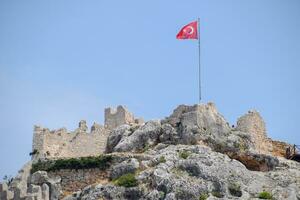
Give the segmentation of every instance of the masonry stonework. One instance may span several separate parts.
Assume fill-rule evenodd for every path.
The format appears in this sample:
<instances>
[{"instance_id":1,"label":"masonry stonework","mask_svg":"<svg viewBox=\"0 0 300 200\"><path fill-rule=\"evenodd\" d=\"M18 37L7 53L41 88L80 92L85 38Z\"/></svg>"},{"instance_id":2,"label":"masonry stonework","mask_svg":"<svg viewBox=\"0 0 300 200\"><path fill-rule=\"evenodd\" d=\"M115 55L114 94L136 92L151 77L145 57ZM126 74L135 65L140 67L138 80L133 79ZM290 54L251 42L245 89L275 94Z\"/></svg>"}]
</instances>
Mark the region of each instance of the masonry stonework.
<instances>
[{"instance_id":1,"label":"masonry stonework","mask_svg":"<svg viewBox=\"0 0 300 200\"><path fill-rule=\"evenodd\" d=\"M109 108L105 108L105 124L104 126L94 123L91 127L90 131L88 131L88 127L85 120L81 120L78 127L75 131L69 132L64 128L59 129L50 131L48 128L44 128L40 126L34 126L33 146L32 150L33 156L33 160L44 159L70 158L75 157L97 156L105 152L107 139L111 130L121 125L126 124L143 123L143 121L135 119L132 113L129 112L126 108L122 106L118 106L116 110Z\"/></svg>"},{"instance_id":2,"label":"masonry stonework","mask_svg":"<svg viewBox=\"0 0 300 200\"><path fill-rule=\"evenodd\" d=\"M106 108L105 111L105 127L109 129L113 129L121 125L126 124L130 124L139 123L137 124L143 123L143 120L141 119L135 119L133 114L129 112L126 108L122 106L118 106L117 109L110 108Z\"/></svg>"},{"instance_id":3,"label":"masonry stonework","mask_svg":"<svg viewBox=\"0 0 300 200\"><path fill-rule=\"evenodd\" d=\"M276 156L285 157L287 147L291 147L293 146L289 144L284 142L273 140L272 139L267 137L266 126L265 128L265 123L259 112L255 110L250 110L252 111L247 111L249 112L238 119L237 124L236 130L245 132L251 134L252 138L252 142L254 143L255 149L258 153L268 154Z\"/></svg>"},{"instance_id":4,"label":"masonry stonework","mask_svg":"<svg viewBox=\"0 0 300 200\"><path fill-rule=\"evenodd\" d=\"M53 178L57 177L61 178L61 182L60 182L63 192L63 196L65 196L74 192L81 190L87 186L89 185L102 183L103 184L108 182L109 181L108 176L109 172L107 171L102 170L98 168L94 168L90 169L69 169L59 170L51 172L48 172L48 174L49 178Z\"/></svg>"}]
</instances>

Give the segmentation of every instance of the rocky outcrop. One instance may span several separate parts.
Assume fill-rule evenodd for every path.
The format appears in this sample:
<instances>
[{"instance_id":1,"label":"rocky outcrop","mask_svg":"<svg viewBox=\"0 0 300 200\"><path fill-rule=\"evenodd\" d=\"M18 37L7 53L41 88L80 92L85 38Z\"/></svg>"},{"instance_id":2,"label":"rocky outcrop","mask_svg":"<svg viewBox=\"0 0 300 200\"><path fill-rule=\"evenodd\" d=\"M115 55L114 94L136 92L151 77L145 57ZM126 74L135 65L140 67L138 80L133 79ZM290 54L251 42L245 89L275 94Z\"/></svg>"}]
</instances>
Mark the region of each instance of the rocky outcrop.
<instances>
[{"instance_id":1,"label":"rocky outcrop","mask_svg":"<svg viewBox=\"0 0 300 200\"><path fill-rule=\"evenodd\" d=\"M257 150L259 142L264 142L266 137L264 122L257 112L252 111L239 119L237 128L231 128L224 118L218 113L214 104L210 103L205 105L186 106L182 105L175 109L172 115L161 121L150 121L143 125L134 127L126 125L121 126L113 131L108 138L107 152L141 152L160 143L169 144L205 144L218 152L224 153L228 155L232 158L241 161L249 170L264 171L274 169L277 165L276 158L269 155L262 154ZM261 140L256 141L257 137Z\"/></svg>"},{"instance_id":2,"label":"rocky outcrop","mask_svg":"<svg viewBox=\"0 0 300 200\"><path fill-rule=\"evenodd\" d=\"M161 125L159 121L150 121L145 124L137 128L136 130L131 128L127 126L123 126L116 130L112 132L112 133L108 138L108 145L107 152L113 152L136 151L141 151L145 148L147 147L156 145L159 141L159 137L161 132Z\"/></svg>"},{"instance_id":3,"label":"rocky outcrop","mask_svg":"<svg viewBox=\"0 0 300 200\"><path fill-rule=\"evenodd\" d=\"M250 171L240 162L225 155L214 151L210 148L202 145L174 145L160 144L152 149L147 151L147 156L137 156L134 158L141 163L140 167L135 176L138 181L138 185L134 187L124 187L115 185L114 182L90 186L65 198L65 200L101 199L150 199L166 199L173 200L177 199L188 200L198 200L201 195L207 195L209 199L216 199L220 198L227 199L256 199L261 191L266 191L273 195L273 199L286 199L297 200L300 196L300 177L299 164L294 162L283 159L278 159L278 166L271 171L263 172ZM131 163L133 158L125 158L124 163Z\"/></svg>"},{"instance_id":4,"label":"rocky outcrop","mask_svg":"<svg viewBox=\"0 0 300 200\"><path fill-rule=\"evenodd\" d=\"M43 159L54 159L61 158L58 166L54 168L42 168L48 171L40 171L30 174L31 163L25 166L11 184L0 184L0 199L45 200L55 200L59 199L70 200L109 199L146 199L150 200L159 199L171 200L216 199L257 199L261 192L266 191L275 199L280 200L285 199L300 200L300 164L283 158L285 149L289 144L272 140L267 137L265 124L258 111L251 111L239 118L236 127L230 125L218 111L213 103L190 106L182 105L178 106L170 116L162 120L152 120L145 123L138 121L129 113L121 107L117 111L106 110L106 125L102 126L94 123L89 134L85 120L80 121L79 126L72 134L63 129L52 131L37 126L34 134L40 136L39 140L34 140L34 146L44 150L49 147L49 153L40 151ZM105 169L100 167L101 163L89 165L87 161L95 161L95 157L79 159L74 166L74 157L80 155L89 156L97 155L105 149L105 153L111 158ZM73 158L69 160L62 156L65 155ZM52 164L57 161L49 160ZM63 166L68 168L58 168Z\"/></svg>"},{"instance_id":5,"label":"rocky outcrop","mask_svg":"<svg viewBox=\"0 0 300 200\"><path fill-rule=\"evenodd\" d=\"M133 158L131 159L129 159L122 162L121 163L114 166L112 168L111 172L110 177L112 180L117 178L125 174L131 173L135 173L136 171L139 167L139 163L137 159Z\"/></svg>"}]
</instances>

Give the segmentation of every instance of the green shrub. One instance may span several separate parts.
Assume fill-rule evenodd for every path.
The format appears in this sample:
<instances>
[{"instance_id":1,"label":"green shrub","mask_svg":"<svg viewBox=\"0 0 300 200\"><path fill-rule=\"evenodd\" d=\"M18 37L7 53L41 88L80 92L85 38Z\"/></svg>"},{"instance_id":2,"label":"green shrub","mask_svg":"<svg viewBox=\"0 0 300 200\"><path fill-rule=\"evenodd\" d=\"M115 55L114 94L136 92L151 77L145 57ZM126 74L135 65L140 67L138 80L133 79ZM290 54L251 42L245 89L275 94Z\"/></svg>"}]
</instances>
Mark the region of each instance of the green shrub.
<instances>
[{"instance_id":1,"label":"green shrub","mask_svg":"<svg viewBox=\"0 0 300 200\"><path fill-rule=\"evenodd\" d=\"M179 157L185 159L187 159L189 156L190 154L191 153L185 150L184 150L180 152L179 153Z\"/></svg>"},{"instance_id":2,"label":"green shrub","mask_svg":"<svg viewBox=\"0 0 300 200\"><path fill-rule=\"evenodd\" d=\"M162 155L159 159L159 163L165 163L166 161L165 157L163 156Z\"/></svg>"},{"instance_id":3,"label":"green shrub","mask_svg":"<svg viewBox=\"0 0 300 200\"><path fill-rule=\"evenodd\" d=\"M260 193L259 194L258 198L261 199L273 199L273 198L272 194L268 193L270 192L264 191Z\"/></svg>"},{"instance_id":4,"label":"green shrub","mask_svg":"<svg viewBox=\"0 0 300 200\"><path fill-rule=\"evenodd\" d=\"M231 183L228 187L230 194L237 197L241 197L242 195L242 193L240 185L236 183Z\"/></svg>"},{"instance_id":5,"label":"green shrub","mask_svg":"<svg viewBox=\"0 0 300 200\"><path fill-rule=\"evenodd\" d=\"M211 194L216 197L218 198L222 198L224 196L218 191L212 191L212 193Z\"/></svg>"},{"instance_id":6,"label":"green shrub","mask_svg":"<svg viewBox=\"0 0 300 200\"><path fill-rule=\"evenodd\" d=\"M200 195L199 200L206 200L208 198L208 194L206 193L204 193Z\"/></svg>"},{"instance_id":7,"label":"green shrub","mask_svg":"<svg viewBox=\"0 0 300 200\"><path fill-rule=\"evenodd\" d=\"M166 195L165 192L161 191L159 191L159 193L160 199L164 199Z\"/></svg>"},{"instance_id":8,"label":"green shrub","mask_svg":"<svg viewBox=\"0 0 300 200\"><path fill-rule=\"evenodd\" d=\"M56 160L40 161L37 162L32 165L31 173L33 173L37 171L53 171L63 169L81 169L98 168L103 170L109 167L112 159L112 156L108 155L99 155L101 156L93 157L83 157L79 158L61 159Z\"/></svg>"},{"instance_id":9,"label":"green shrub","mask_svg":"<svg viewBox=\"0 0 300 200\"><path fill-rule=\"evenodd\" d=\"M136 179L134 174L130 173L123 175L120 177L114 180L113 179L114 184L118 185L119 186L130 187L134 187L138 185L138 183L137 179Z\"/></svg>"},{"instance_id":10,"label":"green shrub","mask_svg":"<svg viewBox=\"0 0 300 200\"><path fill-rule=\"evenodd\" d=\"M150 145L146 144L143 149L142 152L145 152L149 150L150 149Z\"/></svg>"}]
</instances>

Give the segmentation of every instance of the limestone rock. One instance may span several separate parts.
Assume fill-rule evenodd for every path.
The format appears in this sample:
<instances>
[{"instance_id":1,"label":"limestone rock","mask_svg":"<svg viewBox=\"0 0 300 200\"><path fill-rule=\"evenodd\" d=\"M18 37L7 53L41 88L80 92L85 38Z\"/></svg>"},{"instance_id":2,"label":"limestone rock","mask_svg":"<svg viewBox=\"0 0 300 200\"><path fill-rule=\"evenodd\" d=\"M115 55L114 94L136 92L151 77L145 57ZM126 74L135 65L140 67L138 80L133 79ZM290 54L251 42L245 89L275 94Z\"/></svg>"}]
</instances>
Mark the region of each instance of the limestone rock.
<instances>
[{"instance_id":1,"label":"limestone rock","mask_svg":"<svg viewBox=\"0 0 300 200\"><path fill-rule=\"evenodd\" d=\"M120 142L123 137L127 137L132 134L131 130L129 129L132 128L128 125L122 125L112 131L108 137L107 142L106 152L112 152L115 146Z\"/></svg>"},{"instance_id":2,"label":"limestone rock","mask_svg":"<svg viewBox=\"0 0 300 200\"><path fill-rule=\"evenodd\" d=\"M134 173L139 167L139 163L137 159L133 158L124 161L119 164L118 164L114 166L113 167L111 171L110 177L111 179L115 179L125 174L130 173Z\"/></svg>"},{"instance_id":3,"label":"limestone rock","mask_svg":"<svg viewBox=\"0 0 300 200\"><path fill-rule=\"evenodd\" d=\"M42 199L45 200L49 200L50 194L49 188L48 184L44 183L42 186Z\"/></svg>"},{"instance_id":4,"label":"limestone rock","mask_svg":"<svg viewBox=\"0 0 300 200\"><path fill-rule=\"evenodd\" d=\"M15 200L16 199L19 198L25 198L27 194L27 185L28 179L29 181L31 167L32 163L31 162L27 162L18 173L16 177L13 180L9 187L10 190L13 191Z\"/></svg>"},{"instance_id":5,"label":"limestone rock","mask_svg":"<svg viewBox=\"0 0 300 200\"><path fill-rule=\"evenodd\" d=\"M178 133L175 128L174 128L169 124L166 123L162 125L162 129L161 134L159 137L159 141L163 143L170 144L175 144L179 143L180 139L180 135Z\"/></svg>"},{"instance_id":6,"label":"limestone rock","mask_svg":"<svg viewBox=\"0 0 300 200\"><path fill-rule=\"evenodd\" d=\"M50 181L50 177L49 179L48 175L46 171L38 171L34 173L31 176L31 180L30 182L35 185L43 185L41 184L46 183Z\"/></svg>"},{"instance_id":7,"label":"limestone rock","mask_svg":"<svg viewBox=\"0 0 300 200\"><path fill-rule=\"evenodd\" d=\"M126 151L139 151L144 149L145 147L155 145L158 143L159 135L160 135L161 125L159 121L150 121L140 127L130 135L127 137L123 137L120 141L113 149L113 151L119 152Z\"/></svg>"}]
</instances>

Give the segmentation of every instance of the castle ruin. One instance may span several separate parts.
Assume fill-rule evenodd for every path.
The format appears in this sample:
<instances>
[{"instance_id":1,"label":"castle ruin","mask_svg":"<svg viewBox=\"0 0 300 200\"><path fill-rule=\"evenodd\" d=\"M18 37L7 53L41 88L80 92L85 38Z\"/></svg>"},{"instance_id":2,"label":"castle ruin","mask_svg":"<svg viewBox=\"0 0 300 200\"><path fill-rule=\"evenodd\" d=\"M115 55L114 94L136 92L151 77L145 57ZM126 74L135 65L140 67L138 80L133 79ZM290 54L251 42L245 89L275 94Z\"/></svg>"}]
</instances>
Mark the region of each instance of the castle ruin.
<instances>
[{"instance_id":1,"label":"castle ruin","mask_svg":"<svg viewBox=\"0 0 300 200\"><path fill-rule=\"evenodd\" d=\"M119 106L115 109L111 108L106 108L104 114L104 125L101 125L94 123L89 130L85 120L80 121L77 129L70 132L65 128L53 130L39 126L35 126L34 129L32 158L33 160L46 159L69 158L92 156L96 156L105 153L106 150L107 140L111 131L121 125L126 124L131 125L144 123L142 119L136 119L133 114L129 112L124 106ZM253 110L244 115L238 119L236 128L231 129L251 134L253 146L258 153L269 154L284 157L285 155L285 149L291 145L283 142L273 140L267 137L265 123L263 119L257 111ZM207 113L207 109L210 110L209 115L214 115L218 123L226 123L225 119L218 113L213 103L208 103L205 107L197 105L189 107L190 106L179 106L168 119L170 124L176 124L179 113L195 110L198 125L201 125L204 118ZM192 116L187 116L183 115L183 125L186 123L193 123ZM229 132L231 127L215 125L218 129L222 128L219 132ZM214 127L213 123L210 127Z\"/></svg>"},{"instance_id":2,"label":"castle ruin","mask_svg":"<svg viewBox=\"0 0 300 200\"><path fill-rule=\"evenodd\" d=\"M78 128L74 131L68 132L66 128L63 128L55 130L49 130L48 128L44 128L40 126L34 126L33 146L32 157L33 160L44 159L70 158L92 156L96 156L101 154L105 152L107 138L111 130L121 125L126 124L138 124L144 122L140 119L135 119L132 113L129 112L126 108L122 106L118 106L117 109L107 108L105 110L105 122L104 126L94 123L91 127L89 132L88 127L85 120L80 121Z\"/></svg>"}]
</instances>

